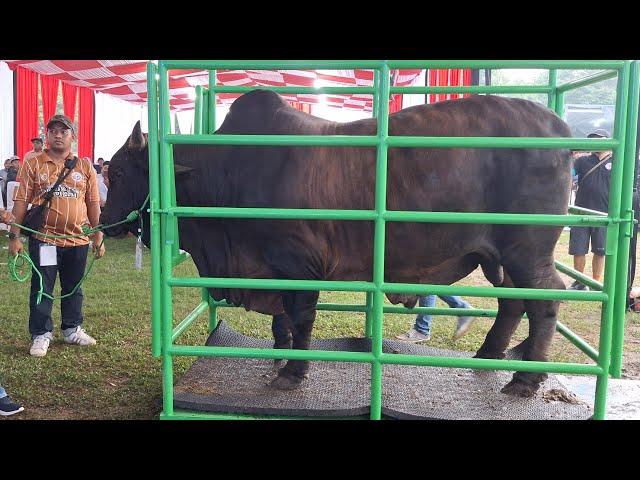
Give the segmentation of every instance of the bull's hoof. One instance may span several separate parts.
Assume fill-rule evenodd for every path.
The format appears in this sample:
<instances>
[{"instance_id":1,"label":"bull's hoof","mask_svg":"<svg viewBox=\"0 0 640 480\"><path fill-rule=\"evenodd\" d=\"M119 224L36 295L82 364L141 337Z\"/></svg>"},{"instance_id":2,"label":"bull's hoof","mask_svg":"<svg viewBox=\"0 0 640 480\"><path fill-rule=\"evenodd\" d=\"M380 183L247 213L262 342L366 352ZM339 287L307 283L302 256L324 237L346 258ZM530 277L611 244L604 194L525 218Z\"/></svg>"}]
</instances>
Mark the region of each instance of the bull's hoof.
<instances>
[{"instance_id":1,"label":"bull's hoof","mask_svg":"<svg viewBox=\"0 0 640 480\"><path fill-rule=\"evenodd\" d=\"M286 360L282 359L277 359L279 360L274 360L274 362L271 369L267 372L262 375L263 377L268 378L273 378L277 376L278 375L280 370L285 366Z\"/></svg>"},{"instance_id":2,"label":"bull's hoof","mask_svg":"<svg viewBox=\"0 0 640 480\"><path fill-rule=\"evenodd\" d=\"M308 375L304 375L303 377L294 376L289 374L283 374L282 370L278 377L271 381L269 385L272 389L273 388L280 390L294 390L300 387L306 378L308 378Z\"/></svg>"},{"instance_id":3,"label":"bull's hoof","mask_svg":"<svg viewBox=\"0 0 640 480\"><path fill-rule=\"evenodd\" d=\"M504 359L505 357L505 353L503 352L494 352L479 350L474 356L473 358L495 359Z\"/></svg>"},{"instance_id":4,"label":"bull's hoof","mask_svg":"<svg viewBox=\"0 0 640 480\"><path fill-rule=\"evenodd\" d=\"M513 396L527 398L533 397L536 393L539 388L539 384L535 383L526 383L517 379L513 379L501 389L501 393Z\"/></svg>"}]
</instances>

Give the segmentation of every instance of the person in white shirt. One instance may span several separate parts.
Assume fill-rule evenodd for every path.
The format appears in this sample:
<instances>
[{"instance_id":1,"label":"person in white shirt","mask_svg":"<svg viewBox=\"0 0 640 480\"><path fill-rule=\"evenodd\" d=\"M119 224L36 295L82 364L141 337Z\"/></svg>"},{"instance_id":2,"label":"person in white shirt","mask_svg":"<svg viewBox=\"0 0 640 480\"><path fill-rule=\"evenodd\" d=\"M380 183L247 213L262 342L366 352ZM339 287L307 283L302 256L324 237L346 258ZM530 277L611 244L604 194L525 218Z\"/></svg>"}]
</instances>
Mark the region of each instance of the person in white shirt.
<instances>
[{"instance_id":1,"label":"person in white shirt","mask_svg":"<svg viewBox=\"0 0 640 480\"><path fill-rule=\"evenodd\" d=\"M98 185L100 197L100 206L103 207L106 202L107 194L108 194L109 178L108 180L109 161L105 161L102 166L101 173L97 175Z\"/></svg>"}]
</instances>

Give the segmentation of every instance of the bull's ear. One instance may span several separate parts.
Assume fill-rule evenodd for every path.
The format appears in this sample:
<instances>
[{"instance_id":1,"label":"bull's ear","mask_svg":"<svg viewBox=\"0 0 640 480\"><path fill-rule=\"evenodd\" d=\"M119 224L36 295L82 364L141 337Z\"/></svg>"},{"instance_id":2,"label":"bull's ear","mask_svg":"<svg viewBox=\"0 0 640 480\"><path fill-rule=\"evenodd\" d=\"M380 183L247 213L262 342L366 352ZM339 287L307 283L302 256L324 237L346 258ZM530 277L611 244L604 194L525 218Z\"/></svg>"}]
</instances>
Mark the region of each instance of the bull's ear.
<instances>
[{"instance_id":1,"label":"bull's ear","mask_svg":"<svg viewBox=\"0 0 640 480\"><path fill-rule=\"evenodd\" d=\"M138 121L135 126L129 139L128 146L129 150L136 150L141 151L147 146L147 142L141 130L140 121Z\"/></svg>"},{"instance_id":2,"label":"bull's ear","mask_svg":"<svg viewBox=\"0 0 640 480\"><path fill-rule=\"evenodd\" d=\"M174 163L174 168L175 176L185 175L189 173L194 170L192 167L189 167Z\"/></svg>"}]
</instances>

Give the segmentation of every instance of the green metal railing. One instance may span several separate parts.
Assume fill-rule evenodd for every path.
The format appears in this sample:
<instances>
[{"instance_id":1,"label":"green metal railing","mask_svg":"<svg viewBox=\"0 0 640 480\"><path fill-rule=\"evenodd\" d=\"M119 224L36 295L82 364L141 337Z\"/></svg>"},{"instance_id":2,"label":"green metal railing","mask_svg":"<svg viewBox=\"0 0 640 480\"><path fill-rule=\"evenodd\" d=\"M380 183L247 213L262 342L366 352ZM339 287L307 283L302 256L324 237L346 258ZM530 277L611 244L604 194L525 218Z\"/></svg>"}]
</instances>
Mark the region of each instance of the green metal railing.
<instances>
[{"instance_id":1,"label":"green metal railing","mask_svg":"<svg viewBox=\"0 0 640 480\"><path fill-rule=\"evenodd\" d=\"M632 220L631 191L633 184L635 135L638 113L639 63L626 61L443 61L178 61L148 63L150 204L152 239L152 350L154 357L162 356L164 409L161 418L259 418L254 415L203 414L173 410L173 356L203 356L365 362L371 364L370 419L381 419L382 365L387 364L420 365L446 367L597 375L597 382L594 418L604 419L608 374L619 376L622 351L630 228ZM568 215L387 211L386 206L387 151L389 147L474 148L570 148L576 150L612 150L617 161L613 163L608 213L573 207ZM590 285L594 292L513 288L497 288L387 283L383 279L385 226L389 221L586 226L606 226L607 240L604 284L597 283L569 267L556 262L559 270ZM377 151L375 210L331 210L203 207L177 206L172 156L174 144L243 145L288 145L375 146ZM567 363L401 355L382 353L382 326L384 313L468 315L495 317L496 310L473 309L408 308L384 305L384 293L455 295L504 298L594 301L602 303L600 336L597 350L558 321L557 330L594 361L596 365ZM372 282L315 281L229 278L175 277L172 268L186 257L179 254L178 217L336 219L374 221L374 266ZM391 93L547 93L549 107L562 116L567 91L617 76L616 115L613 139L466 137L401 137L388 135L388 98ZM373 113L377 121L377 136L215 135L215 94L220 93L245 93L253 88L216 86L216 70L224 69L353 69L373 69L374 87L263 87L282 93L368 93L374 96ZM175 340L203 313L209 309L209 326L211 330L217 326L217 308L231 305L211 299L206 289L212 287L365 292L365 305L318 304L318 310L365 312L365 336L372 338L372 352L345 352L174 345ZM393 68L540 68L549 70L549 85L448 87L391 87L389 71ZM167 72L171 69L203 69L209 72L209 88L196 87L194 135L175 135L170 132ZM172 294L173 287L194 287L202 289L202 300L188 316L174 328ZM557 69L603 70L578 81L558 85Z\"/></svg>"}]
</instances>

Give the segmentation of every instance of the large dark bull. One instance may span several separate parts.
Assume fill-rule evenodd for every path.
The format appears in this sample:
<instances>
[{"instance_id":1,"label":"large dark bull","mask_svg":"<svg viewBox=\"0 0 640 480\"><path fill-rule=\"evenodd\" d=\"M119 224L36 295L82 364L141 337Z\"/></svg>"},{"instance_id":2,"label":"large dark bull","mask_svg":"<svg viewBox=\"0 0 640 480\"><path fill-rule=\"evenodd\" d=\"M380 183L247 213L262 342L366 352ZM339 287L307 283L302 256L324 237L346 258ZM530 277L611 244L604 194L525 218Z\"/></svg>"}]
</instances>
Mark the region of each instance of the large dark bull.
<instances>
[{"instance_id":1,"label":"large dark bull","mask_svg":"<svg viewBox=\"0 0 640 480\"><path fill-rule=\"evenodd\" d=\"M328 209L374 209L375 148L329 147L206 146L176 145L174 149L177 203L184 206L258 207ZM393 210L567 214L571 172L568 149L470 149L390 148L388 154L387 208ZM323 280L372 280L373 222L359 221L259 220L180 218L180 247L190 253L201 276ZM533 288L565 288L555 269L553 254L562 227L388 222L386 229L385 282L452 284L481 266L487 279L495 286ZM464 99L408 108L389 116L389 135L427 136L571 137L569 127L550 110L530 101L489 96L476 96ZM217 134L376 135L376 120L368 119L343 124L320 119L294 109L274 92L255 90L236 99ZM266 314L278 316L275 347L308 349L319 292L233 289L210 289L211 296ZM501 358L525 310L529 319L529 338L524 342L523 359L545 361L556 323L558 301L500 299L497 318L476 356L483 358ZM103 224L114 223L142 204L148 192L148 143L138 123L126 143L111 159L109 195L101 219ZM502 392L524 396L533 395L547 374L516 372ZM282 389L296 388L307 375L308 361L290 360L271 384ZM416 296L387 295L392 302L414 307ZM122 232L117 229L106 233L116 235ZM149 246L148 230L144 240Z\"/></svg>"}]
</instances>

